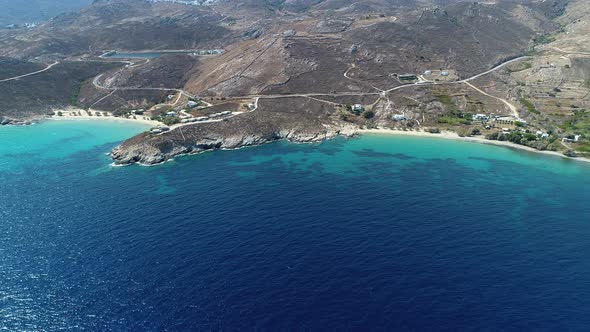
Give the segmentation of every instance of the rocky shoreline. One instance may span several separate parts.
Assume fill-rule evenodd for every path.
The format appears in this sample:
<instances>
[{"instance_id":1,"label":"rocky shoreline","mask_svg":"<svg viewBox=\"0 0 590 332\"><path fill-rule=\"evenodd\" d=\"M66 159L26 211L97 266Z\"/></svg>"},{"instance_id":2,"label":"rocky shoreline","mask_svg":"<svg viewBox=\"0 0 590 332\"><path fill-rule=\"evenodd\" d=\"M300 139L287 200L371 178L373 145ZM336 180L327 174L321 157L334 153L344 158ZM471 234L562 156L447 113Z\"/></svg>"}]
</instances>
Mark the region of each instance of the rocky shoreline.
<instances>
[{"instance_id":1,"label":"rocky shoreline","mask_svg":"<svg viewBox=\"0 0 590 332\"><path fill-rule=\"evenodd\" d=\"M218 122L198 123L174 128L170 131L159 134L146 132L127 140L110 152L115 165L125 165L137 163L144 165L154 165L163 163L179 155L192 154L213 150L232 149L260 145L280 140L303 143L318 142L340 135L352 135L354 128L346 125L332 117L330 108L325 107L323 103L313 100L306 103L305 108L301 108L300 102L296 98L278 100L261 100L257 111L241 114Z\"/></svg>"},{"instance_id":2,"label":"rocky shoreline","mask_svg":"<svg viewBox=\"0 0 590 332\"><path fill-rule=\"evenodd\" d=\"M297 143L308 143L319 142L339 136L350 137L365 134L380 134L407 135L460 140L470 142L502 146L531 152L588 162L589 159L581 157L573 158L554 151L542 151L508 142L493 141L477 137L461 137L452 132L444 132L437 135L422 131L413 131L409 132L386 129L361 129L351 126L330 126L324 125L322 130L289 130L261 131L257 133L233 133L227 135L202 131L200 135L193 132L194 128L183 128L188 132L183 133L179 128L171 132L160 135L153 135L149 133L144 133L124 142L109 153L117 166L136 164L147 166L162 164L178 156L196 154L209 151L239 149L239 148L257 146L281 140Z\"/></svg>"},{"instance_id":3,"label":"rocky shoreline","mask_svg":"<svg viewBox=\"0 0 590 332\"><path fill-rule=\"evenodd\" d=\"M257 134L238 134L226 136L208 135L192 140L186 140L168 139L165 134L155 137L149 133L145 133L123 143L111 151L110 155L116 165L124 165L137 164L149 166L164 163L178 156L195 154L215 150L229 150L262 145L281 140L285 140L295 143L309 143L320 142L341 135L350 137L355 133L346 129L334 129L328 128L324 131L318 132L303 132L295 130L283 130L272 132L261 132Z\"/></svg>"},{"instance_id":4,"label":"rocky shoreline","mask_svg":"<svg viewBox=\"0 0 590 332\"><path fill-rule=\"evenodd\" d=\"M36 118L26 119L15 119L3 117L0 117L0 126L6 126L10 125L15 126L22 126L31 125L37 123L43 119Z\"/></svg>"}]
</instances>

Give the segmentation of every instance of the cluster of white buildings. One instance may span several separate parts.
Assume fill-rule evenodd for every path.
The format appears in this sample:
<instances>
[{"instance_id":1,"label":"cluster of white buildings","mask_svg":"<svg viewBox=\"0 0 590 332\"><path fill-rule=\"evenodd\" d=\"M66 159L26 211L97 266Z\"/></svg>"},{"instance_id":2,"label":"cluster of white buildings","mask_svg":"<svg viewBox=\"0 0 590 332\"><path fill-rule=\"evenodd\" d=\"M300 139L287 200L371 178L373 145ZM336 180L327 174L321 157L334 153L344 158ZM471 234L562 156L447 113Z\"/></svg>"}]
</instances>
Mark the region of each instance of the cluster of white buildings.
<instances>
[{"instance_id":1,"label":"cluster of white buildings","mask_svg":"<svg viewBox=\"0 0 590 332\"><path fill-rule=\"evenodd\" d=\"M360 104L354 104L352 107L352 111L356 112L360 112L364 111L364 107Z\"/></svg>"},{"instance_id":2,"label":"cluster of white buildings","mask_svg":"<svg viewBox=\"0 0 590 332\"><path fill-rule=\"evenodd\" d=\"M225 50L217 49L213 49L215 50L201 50L194 53L197 55L219 55L225 53Z\"/></svg>"},{"instance_id":3,"label":"cluster of white buildings","mask_svg":"<svg viewBox=\"0 0 590 332\"><path fill-rule=\"evenodd\" d=\"M232 112L230 111L226 111L222 112L211 114L207 116L195 117L185 118L181 120L181 123L186 123L199 122L218 119L232 114Z\"/></svg>"},{"instance_id":4,"label":"cluster of white buildings","mask_svg":"<svg viewBox=\"0 0 590 332\"><path fill-rule=\"evenodd\" d=\"M486 121L490 120L490 116L483 114L476 114L472 116L472 120L477 121Z\"/></svg>"},{"instance_id":5,"label":"cluster of white buildings","mask_svg":"<svg viewBox=\"0 0 590 332\"><path fill-rule=\"evenodd\" d=\"M194 108L199 106L199 103L195 101L191 100L188 101L186 106L189 108Z\"/></svg>"},{"instance_id":6,"label":"cluster of white buildings","mask_svg":"<svg viewBox=\"0 0 590 332\"><path fill-rule=\"evenodd\" d=\"M563 138L562 141L567 143L571 143L580 142L582 138L581 135L574 135L573 138L567 137L568 138Z\"/></svg>"},{"instance_id":7,"label":"cluster of white buildings","mask_svg":"<svg viewBox=\"0 0 590 332\"><path fill-rule=\"evenodd\" d=\"M440 74L440 76L446 77L450 75L450 72L448 71L441 71ZM423 75L425 76L429 76L433 75L433 71L431 70L426 70Z\"/></svg>"}]
</instances>

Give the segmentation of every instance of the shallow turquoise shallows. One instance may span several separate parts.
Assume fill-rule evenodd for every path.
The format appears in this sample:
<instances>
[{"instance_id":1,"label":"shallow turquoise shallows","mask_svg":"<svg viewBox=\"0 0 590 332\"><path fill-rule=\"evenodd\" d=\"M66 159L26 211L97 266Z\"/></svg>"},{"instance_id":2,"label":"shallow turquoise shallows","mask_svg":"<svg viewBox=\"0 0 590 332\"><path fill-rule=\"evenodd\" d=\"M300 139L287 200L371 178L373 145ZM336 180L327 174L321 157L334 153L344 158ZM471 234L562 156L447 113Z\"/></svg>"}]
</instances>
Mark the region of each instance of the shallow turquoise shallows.
<instances>
[{"instance_id":1,"label":"shallow turquoise shallows","mask_svg":"<svg viewBox=\"0 0 590 332\"><path fill-rule=\"evenodd\" d=\"M338 138L321 144L294 144L283 142L233 151L219 151L183 157L157 167L112 167L106 154L123 139L148 128L137 123L97 121L53 121L29 127L0 127L0 330L21 331L85 330L92 331L587 331L590 323L590 164L565 159L486 145L433 138L369 135L353 139Z\"/></svg>"},{"instance_id":2,"label":"shallow turquoise shallows","mask_svg":"<svg viewBox=\"0 0 590 332\"><path fill-rule=\"evenodd\" d=\"M52 120L30 126L12 126L0 127L0 171L18 171L21 166L37 162L46 162L51 164L52 160L70 157L81 151L86 151L93 148L107 144L114 144L148 129L150 125L123 120Z\"/></svg>"}]
</instances>

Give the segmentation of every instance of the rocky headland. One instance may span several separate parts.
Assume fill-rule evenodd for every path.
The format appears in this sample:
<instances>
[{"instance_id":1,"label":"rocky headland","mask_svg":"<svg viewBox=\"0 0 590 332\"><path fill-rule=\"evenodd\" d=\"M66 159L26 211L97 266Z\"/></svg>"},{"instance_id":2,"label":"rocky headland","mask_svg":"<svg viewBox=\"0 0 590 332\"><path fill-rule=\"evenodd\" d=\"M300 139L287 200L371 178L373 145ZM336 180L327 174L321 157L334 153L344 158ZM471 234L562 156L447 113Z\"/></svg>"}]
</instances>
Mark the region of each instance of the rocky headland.
<instances>
[{"instance_id":1,"label":"rocky headland","mask_svg":"<svg viewBox=\"0 0 590 332\"><path fill-rule=\"evenodd\" d=\"M153 165L165 162L177 156L187 154L194 154L210 150L225 149L234 149L251 146L255 146L280 140L287 140L293 142L318 142L340 135L351 136L354 132L354 127L342 123L332 116L332 109L326 108L324 104L313 100L304 102L305 111L299 111L297 106L300 101L296 98L286 98L280 101L274 100L261 101L258 110L254 112L241 114L228 119L216 122L200 123L176 127L167 132L155 134L150 132L143 133L124 142L111 151L111 155L116 165L123 165L137 163L145 165Z\"/></svg>"}]
</instances>

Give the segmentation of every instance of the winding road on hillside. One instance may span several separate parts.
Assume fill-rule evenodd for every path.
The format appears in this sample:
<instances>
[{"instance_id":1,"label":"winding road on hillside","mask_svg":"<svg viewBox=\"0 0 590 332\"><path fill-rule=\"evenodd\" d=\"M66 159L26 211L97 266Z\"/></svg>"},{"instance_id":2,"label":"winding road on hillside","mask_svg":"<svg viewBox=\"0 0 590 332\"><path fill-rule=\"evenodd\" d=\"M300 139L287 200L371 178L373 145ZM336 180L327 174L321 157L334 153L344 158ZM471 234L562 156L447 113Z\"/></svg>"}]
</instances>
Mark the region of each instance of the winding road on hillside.
<instances>
[{"instance_id":1,"label":"winding road on hillside","mask_svg":"<svg viewBox=\"0 0 590 332\"><path fill-rule=\"evenodd\" d=\"M45 68L41 70L25 74L13 77L0 80L0 84L2 82L6 82L16 80L27 77L39 74L44 72L50 69L61 62L57 61L55 61L55 62L49 65Z\"/></svg>"},{"instance_id":2,"label":"winding road on hillside","mask_svg":"<svg viewBox=\"0 0 590 332\"><path fill-rule=\"evenodd\" d=\"M470 83L471 81L489 74L498 70L509 64L529 58L529 56L522 56L504 62L484 72L462 80L450 82L419 82L412 84L401 85L387 90L383 90L373 87L382 92L363 92L365 93L349 92L323 93L293 94L277 95L258 95L244 96L250 98L256 97L266 99L288 98L297 97L318 97L325 96L332 97L355 96L367 96L376 95L385 96L391 92L410 87L438 85L464 84L487 96L498 100L504 103L511 111L516 118L519 118L518 112L518 108L506 100L489 94ZM350 67L344 74L344 77L356 81L358 81L347 76L348 72L354 67Z\"/></svg>"},{"instance_id":3,"label":"winding road on hillside","mask_svg":"<svg viewBox=\"0 0 590 332\"><path fill-rule=\"evenodd\" d=\"M522 56L504 62L484 72L462 80L450 82L439 82L423 81L412 84L401 85L387 90L381 90L376 88L380 92L345 92L323 93L306 93L292 94L262 95L258 94L254 95L238 96L234 98L241 99L256 99L256 107L248 113L252 112L258 109L258 104L259 100L264 99L298 98L307 98L329 103L333 104L333 102L325 101L314 97L333 97L356 96L373 96L386 97L389 93L406 88L420 86L444 85L465 84L482 94L500 101L506 105L510 110L515 118L519 119L518 108L506 100L489 94L470 83L471 81L496 71L509 64L529 58L529 56ZM100 84L100 80L104 74L101 74L93 79L92 83L96 88L112 91L93 104L94 105L108 97L118 90L139 90L174 91L180 94L179 97L183 94L192 98L198 98L182 89L174 88L163 88L119 87L117 86L107 87ZM245 113L243 112L236 112L231 117ZM215 122L221 120L204 121L198 123ZM345 78L351 79L347 75L350 68L344 74ZM190 123L186 124L178 125L175 128L190 124L198 124L196 123ZM227 117L223 119L231 118Z\"/></svg>"}]
</instances>

